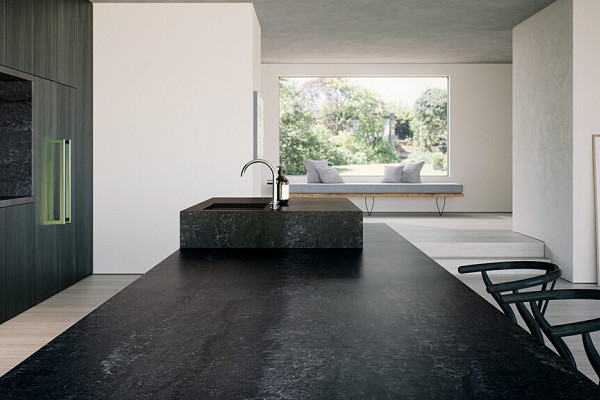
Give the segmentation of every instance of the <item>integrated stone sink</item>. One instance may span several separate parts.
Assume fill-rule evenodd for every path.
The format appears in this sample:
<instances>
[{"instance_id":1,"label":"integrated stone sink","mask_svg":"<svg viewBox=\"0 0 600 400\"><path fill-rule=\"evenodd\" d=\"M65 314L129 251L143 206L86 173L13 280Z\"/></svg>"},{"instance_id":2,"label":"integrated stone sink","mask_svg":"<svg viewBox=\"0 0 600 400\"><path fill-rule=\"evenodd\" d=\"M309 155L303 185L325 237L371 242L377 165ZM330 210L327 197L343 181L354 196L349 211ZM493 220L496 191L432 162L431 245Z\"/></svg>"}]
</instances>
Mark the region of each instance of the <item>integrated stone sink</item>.
<instances>
[{"instance_id":1,"label":"integrated stone sink","mask_svg":"<svg viewBox=\"0 0 600 400\"><path fill-rule=\"evenodd\" d=\"M213 203L208 206L203 210L232 210L236 211L245 210L258 210L266 208L270 203L264 203Z\"/></svg>"},{"instance_id":2,"label":"integrated stone sink","mask_svg":"<svg viewBox=\"0 0 600 400\"><path fill-rule=\"evenodd\" d=\"M277 210L272 210L269 203L271 198L261 197L253 198L212 198L180 212L180 248L363 248L363 212L346 198L291 198L288 205Z\"/></svg>"}]
</instances>

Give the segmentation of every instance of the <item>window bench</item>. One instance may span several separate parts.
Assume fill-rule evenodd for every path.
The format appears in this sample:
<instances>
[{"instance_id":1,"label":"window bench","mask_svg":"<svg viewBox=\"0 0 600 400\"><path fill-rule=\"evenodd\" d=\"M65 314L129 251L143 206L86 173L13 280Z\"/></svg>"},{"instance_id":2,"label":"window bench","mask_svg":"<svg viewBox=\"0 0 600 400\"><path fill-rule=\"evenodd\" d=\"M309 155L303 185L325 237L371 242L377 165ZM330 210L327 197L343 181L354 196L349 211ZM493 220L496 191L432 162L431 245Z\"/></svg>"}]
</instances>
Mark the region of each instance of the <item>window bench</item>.
<instances>
[{"instance_id":1,"label":"window bench","mask_svg":"<svg viewBox=\"0 0 600 400\"><path fill-rule=\"evenodd\" d=\"M316 183L290 183L290 197L364 197L366 210L370 216L374 206L375 197L435 197L437 210L440 216L443 214L447 197L464 197L462 184L454 183L338 183L334 184ZM372 197L372 204L369 210L367 203L367 197ZM439 199L443 198L443 203L440 209Z\"/></svg>"}]
</instances>

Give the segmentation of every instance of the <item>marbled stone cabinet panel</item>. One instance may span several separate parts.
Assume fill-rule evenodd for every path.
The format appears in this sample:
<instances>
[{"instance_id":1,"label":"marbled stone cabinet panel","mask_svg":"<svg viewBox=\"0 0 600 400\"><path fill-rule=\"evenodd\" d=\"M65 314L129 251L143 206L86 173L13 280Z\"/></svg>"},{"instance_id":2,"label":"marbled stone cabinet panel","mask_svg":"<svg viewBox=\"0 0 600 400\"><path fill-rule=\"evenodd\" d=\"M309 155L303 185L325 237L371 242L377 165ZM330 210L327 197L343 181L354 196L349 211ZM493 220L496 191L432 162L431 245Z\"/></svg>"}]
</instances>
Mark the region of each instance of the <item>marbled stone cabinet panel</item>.
<instances>
[{"instance_id":1,"label":"marbled stone cabinet panel","mask_svg":"<svg viewBox=\"0 0 600 400\"><path fill-rule=\"evenodd\" d=\"M16 80L2 80L8 75L0 74L0 197L27 197L32 196L32 83L28 81Z\"/></svg>"}]
</instances>

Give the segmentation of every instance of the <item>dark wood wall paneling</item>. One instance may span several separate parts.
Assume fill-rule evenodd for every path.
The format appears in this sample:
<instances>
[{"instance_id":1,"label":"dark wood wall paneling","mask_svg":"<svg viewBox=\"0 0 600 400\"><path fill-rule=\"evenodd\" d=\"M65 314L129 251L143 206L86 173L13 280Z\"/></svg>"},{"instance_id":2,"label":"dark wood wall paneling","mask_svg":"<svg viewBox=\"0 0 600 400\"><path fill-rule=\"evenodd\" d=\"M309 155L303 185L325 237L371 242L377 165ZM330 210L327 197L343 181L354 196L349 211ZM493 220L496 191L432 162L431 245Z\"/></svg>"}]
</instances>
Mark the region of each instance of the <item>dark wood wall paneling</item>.
<instances>
[{"instance_id":1,"label":"dark wood wall paneling","mask_svg":"<svg viewBox=\"0 0 600 400\"><path fill-rule=\"evenodd\" d=\"M92 168L93 164L92 117L92 51L92 26L93 20L92 5L87 1L81 1L79 5L78 12L77 73L77 123L76 138L74 149L78 156L78 164L75 174L78 187L75 193L74 206L77 210L79 219L77 226L77 268L78 280L93 273L92 245L93 221L93 178Z\"/></svg>"},{"instance_id":2,"label":"dark wood wall paneling","mask_svg":"<svg viewBox=\"0 0 600 400\"><path fill-rule=\"evenodd\" d=\"M5 310L4 310L6 302L5 298L6 290L5 278L6 266L6 208L0 208L0 321L6 320L5 314Z\"/></svg>"},{"instance_id":3,"label":"dark wood wall paneling","mask_svg":"<svg viewBox=\"0 0 600 400\"><path fill-rule=\"evenodd\" d=\"M62 83L73 87L77 87L77 78L78 68L82 67L77 59L77 51L79 50L85 54L91 54L92 46L78 50L78 39L81 35L78 32L78 17L81 0L58 0L58 38L57 42L58 58L58 81ZM91 34L92 21L81 26L83 31L87 31ZM84 0L86 4L81 4L82 9L91 10L91 4Z\"/></svg>"},{"instance_id":4,"label":"dark wood wall paneling","mask_svg":"<svg viewBox=\"0 0 600 400\"><path fill-rule=\"evenodd\" d=\"M0 21L2 25L0 32L0 64L40 77L74 87L76 86L78 67L77 63L78 21L79 8L91 9L91 4L80 4L87 0L0 0ZM91 30L91 24L82 28Z\"/></svg>"},{"instance_id":5,"label":"dark wood wall paneling","mask_svg":"<svg viewBox=\"0 0 600 400\"><path fill-rule=\"evenodd\" d=\"M38 77L34 83L34 176L35 220L35 288L36 302L41 301L57 292L56 278L57 274L57 230L58 226L52 223L57 217L58 178L57 173L58 161L57 146L51 141L58 137L57 131L58 109L58 84Z\"/></svg>"},{"instance_id":6,"label":"dark wood wall paneling","mask_svg":"<svg viewBox=\"0 0 600 400\"><path fill-rule=\"evenodd\" d=\"M34 226L33 222L34 212L33 204L22 205L6 208L5 259L5 285L4 314L9 318L21 312L34 304L34 294L32 290L32 279L34 275Z\"/></svg>"},{"instance_id":7,"label":"dark wood wall paneling","mask_svg":"<svg viewBox=\"0 0 600 400\"><path fill-rule=\"evenodd\" d=\"M5 0L5 66L24 72L33 73L33 0Z\"/></svg>"},{"instance_id":8,"label":"dark wood wall paneling","mask_svg":"<svg viewBox=\"0 0 600 400\"><path fill-rule=\"evenodd\" d=\"M34 204L0 208L0 323L34 305L92 273L92 5L86 0L0 0L0 64L34 76ZM72 223L64 225L52 224L58 216L58 179L59 149L52 139L72 139Z\"/></svg>"},{"instance_id":9,"label":"dark wood wall paneling","mask_svg":"<svg viewBox=\"0 0 600 400\"><path fill-rule=\"evenodd\" d=\"M0 0L0 64L4 65L6 64L5 59L5 40L6 18L5 19L6 12L6 0Z\"/></svg>"},{"instance_id":10,"label":"dark wood wall paneling","mask_svg":"<svg viewBox=\"0 0 600 400\"><path fill-rule=\"evenodd\" d=\"M58 242L57 280L58 292L77 282L76 262L77 234L77 226L80 220L77 207L73 207L72 220L75 222L64 225L57 226ZM76 105L77 91L70 87L59 84L58 91L58 108L59 112L58 116L57 125L58 137L71 140L73 145L78 142L75 136L77 127L76 112ZM78 170L78 152L72 149L71 153L72 157L71 163L74 170ZM76 193L79 185L77 179L72 179L72 193ZM65 200L72 203L73 197Z\"/></svg>"},{"instance_id":11,"label":"dark wood wall paneling","mask_svg":"<svg viewBox=\"0 0 600 400\"><path fill-rule=\"evenodd\" d=\"M33 74L50 80L57 81L58 77L58 0L33 0L33 38Z\"/></svg>"}]
</instances>

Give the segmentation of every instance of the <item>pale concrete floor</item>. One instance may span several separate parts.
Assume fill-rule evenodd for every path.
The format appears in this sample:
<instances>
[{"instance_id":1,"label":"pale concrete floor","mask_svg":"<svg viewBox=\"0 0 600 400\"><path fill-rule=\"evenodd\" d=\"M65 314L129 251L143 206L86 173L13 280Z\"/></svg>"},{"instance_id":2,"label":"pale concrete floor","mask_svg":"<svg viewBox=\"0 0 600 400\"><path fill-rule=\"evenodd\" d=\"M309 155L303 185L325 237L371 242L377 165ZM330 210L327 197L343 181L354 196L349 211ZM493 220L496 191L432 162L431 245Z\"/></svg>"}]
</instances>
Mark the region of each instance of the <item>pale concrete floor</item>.
<instances>
[{"instance_id":1,"label":"pale concrete floor","mask_svg":"<svg viewBox=\"0 0 600 400\"><path fill-rule=\"evenodd\" d=\"M75 323L136 279L140 275L92 275L27 311L0 325L0 375L4 374ZM520 242L532 243L530 238L512 234L512 218L510 214L463 213L459 214L446 214L441 218L435 214L375 214L371 217L365 217L365 223L386 223L427 253L427 246L422 243L436 242L446 245L450 248L459 244L476 243L462 247L475 256L456 254L450 257L440 257L444 263L449 259L464 260L481 260L481 243L490 248L514 251L511 247L499 247L497 243L516 243L517 250ZM551 322L570 322L576 319L586 319L598 317L600 313L600 307L592 302L575 304L553 304L548 311L548 317ZM569 341L580 370L594 381L599 382L587 360L579 338L574 338ZM491 303L497 306L486 291L479 275L455 275L465 284ZM599 288L595 285L576 285L560 280L558 288ZM501 280L509 280L525 276L502 275L495 278ZM600 344L600 336L594 335L595 342ZM499 255L489 259L494 260L503 258ZM514 255L508 254L506 258L514 258ZM470 246L476 250L469 250Z\"/></svg>"}]
</instances>

